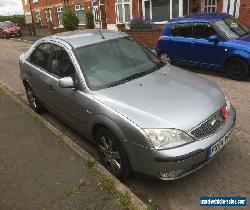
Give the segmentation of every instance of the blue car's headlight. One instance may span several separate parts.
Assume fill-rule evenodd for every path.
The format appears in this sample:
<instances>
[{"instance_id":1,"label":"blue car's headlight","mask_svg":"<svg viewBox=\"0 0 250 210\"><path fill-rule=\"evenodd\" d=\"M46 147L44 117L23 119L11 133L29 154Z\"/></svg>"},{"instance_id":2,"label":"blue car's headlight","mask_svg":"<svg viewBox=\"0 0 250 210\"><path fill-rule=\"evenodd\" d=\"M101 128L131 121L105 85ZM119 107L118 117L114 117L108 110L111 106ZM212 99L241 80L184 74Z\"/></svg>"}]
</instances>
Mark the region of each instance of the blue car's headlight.
<instances>
[{"instance_id":1,"label":"blue car's headlight","mask_svg":"<svg viewBox=\"0 0 250 210\"><path fill-rule=\"evenodd\" d=\"M145 132L151 141L155 149L158 150L168 149L180 146L193 142L194 140L193 138L184 132L176 129L144 129Z\"/></svg>"}]
</instances>

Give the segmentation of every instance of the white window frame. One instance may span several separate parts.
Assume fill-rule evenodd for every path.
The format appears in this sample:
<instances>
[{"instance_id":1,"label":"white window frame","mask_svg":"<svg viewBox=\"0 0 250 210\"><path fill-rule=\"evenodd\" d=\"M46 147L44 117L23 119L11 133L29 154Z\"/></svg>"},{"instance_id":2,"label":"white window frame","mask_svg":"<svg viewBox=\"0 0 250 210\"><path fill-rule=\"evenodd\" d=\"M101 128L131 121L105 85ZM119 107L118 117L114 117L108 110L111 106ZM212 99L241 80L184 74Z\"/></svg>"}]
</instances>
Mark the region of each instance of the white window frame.
<instances>
[{"instance_id":1,"label":"white window frame","mask_svg":"<svg viewBox=\"0 0 250 210\"><path fill-rule=\"evenodd\" d=\"M145 17L145 3L143 3L149 1L150 3L150 18L151 20L153 16L152 11L152 0L142 0L142 7L143 17ZM182 17L183 15L183 1L188 1L188 12L189 10L189 0L179 0L179 17ZM175 0L170 0L170 19L174 18L173 17L173 10L172 12L173 1L177 1ZM158 22L155 22L156 24L160 24L168 22L166 21L162 21Z\"/></svg>"},{"instance_id":2,"label":"white window frame","mask_svg":"<svg viewBox=\"0 0 250 210\"><path fill-rule=\"evenodd\" d=\"M75 11L85 11L84 6L85 5L81 4L79 5L75 5ZM86 25L86 23L81 24L83 23L79 23L79 25Z\"/></svg>"},{"instance_id":3,"label":"white window frame","mask_svg":"<svg viewBox=\"0 0 250 210\"><path fill-rule=\"evenodd\" d=\"M129 21L125 21L125 5L129 5L130 13L130 21L133 17L132 10L132 0L115 0L115 8L116 20L116 24L120 24L129 23ZM119 22L119 10L117 10L118 6L118 5L122 5L122 22ZM120 1L122 2L117 2Z\"/></svg>"},{"instance_id":4,"label":"white window frame","mask_svg":"<svg viewBox=\"0 0 250 210\"><path fill-rule=\"evenodd\" d=\"M210 13L210 11L209 10L213 8L214 8L216 13L217 10L217 0L215 0L215 4L212 4L212 1L208 0L202 0L201 3L202 13ZM207 2L207 6L205 6L205 2Z\"/></svg>"},{"instance_id":5,"label":"white window frame","mask_svg":"<svg viewBox=\"0 0 250 210\"><path fill-rule=\"evenodd\" d=\"M58 7L57 8L58 23L58 27L63 27L63 25L61 21L60 22L60 18L59 14L62 13L63 13L63 8L64 7L60 6Z\"/></svg>"},{"instance_id":6,"label":"white window frame","mask_svg":"<svg viewBox=\"0 0 250 210\"><path fill-rule=\"evenodd\" d=\"M40 10L35 10L34 13L35 19L37 24L38 23L40 22L41 24L41 15ZM37 16L37 14L38 14L38 15Z\"/></svg>"},{"instance_id":7,"label":"white window frame","mask_svg":"<svg viewBox=\"0 0 250 210\"><path fill-rule=\"evenodd\" d=\"M40 0L32 0L32 3L35 3L39 1Z\"/></svg>"},{"instance_id":8,"label":"white window frame","mask_svg":"<svg viewBox=\"0 0 250 210\"><path fill-rule=\"evenodd\" d=\"M46 21L47 23L50 22L51 24L52 20L52 13L51 8L46 8L44 9Z\"/></svg>"}]
</instances>

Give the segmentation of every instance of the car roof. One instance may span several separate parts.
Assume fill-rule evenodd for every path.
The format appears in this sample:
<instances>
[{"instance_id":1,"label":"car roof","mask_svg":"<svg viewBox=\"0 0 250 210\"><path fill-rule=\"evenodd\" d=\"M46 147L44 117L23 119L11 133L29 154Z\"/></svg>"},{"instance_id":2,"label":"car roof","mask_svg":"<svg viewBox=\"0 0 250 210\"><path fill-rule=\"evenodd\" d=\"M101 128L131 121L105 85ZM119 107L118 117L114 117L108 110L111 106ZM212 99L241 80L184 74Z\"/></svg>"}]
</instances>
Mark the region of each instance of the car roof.
<instances>
[{"instance_id":1,"label":"car roof","mask_svg":"<svg viewBox=\"0 0 250 210\"><path fill-rule=\"evenodd\" d=\"M54 39L64 41L71 45L74 49L75 48L81 47L101 42L118 38L121 38L127 36L129 36L124 33L110 30L99 30L99 31L96 29L86 29L82 30L78 30L74 31L66 32L59 33L45 38L46 39ZM105 39L102 38L102 34L103 36Z\"/></svg>"},{"instance_id":2,"label":"car roof","mask_svg":"<svg viewBox=\"0 0 250 210\"><path fill-rule=\"evenodd\" d=\"M168 23L172 23L185 22L198 22L196 21L203 22L213 22L219 20L225 19L225 18L230 16L229 14L225 13L204 13L202 14L196 14L184 16L185 17L176 18L169 20Z\"/></svg>"}]
</instances>

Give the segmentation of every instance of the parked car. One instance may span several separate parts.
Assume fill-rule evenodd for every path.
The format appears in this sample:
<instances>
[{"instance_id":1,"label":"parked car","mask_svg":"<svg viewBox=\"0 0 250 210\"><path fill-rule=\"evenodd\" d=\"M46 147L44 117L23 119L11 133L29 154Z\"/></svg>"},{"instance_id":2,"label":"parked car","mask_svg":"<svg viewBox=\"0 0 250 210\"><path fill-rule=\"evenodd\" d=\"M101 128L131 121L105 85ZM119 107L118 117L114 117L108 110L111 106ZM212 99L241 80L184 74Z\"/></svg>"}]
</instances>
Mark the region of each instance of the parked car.
<instances>
[{"instance_id":1,"label":"parked car","mask_svg":"<svg viewBox=\"0 0 250 210\"><path fill-rule=\"evenodd\" d=\"M211 13L209 14L202 14L192 15L180 18L173 19L168 22L159 40L156 48L157 54L160 57L166 62L170 62L176 65L187 65L196 67L207 68L217 71L221 71L227 73L229 77L235 80L246 80L249 74L250 58L250 29L239 21L228 14L220 13Z\"/></svg>"},{"instance_id":2,"label":"parked car","mask_svg":"<svg viewBox=\"0 0 250 210\"><path fill-rule=\"evenodd\" d=\"M85 30L81 32L68 32L40 39L25 53L20 56L20 73L31 108L35 111L40 112L45 108L49 110L85 137L97 145L101 162L116 176L121 179L127 178L132 171L146 174L164 180L170 180L179 178L189 174L201 167L215 157L229 139L236 119L236 113L234 108L227 99L224 94L216 84L195 74L162 62L152 53L130 37L123 33L111 31Z\"/></svg>"},{"instance_id":3,"label":"parked car","mask_svg":"<svg viewBox=\"0 0 250 210\"><path fill-rule=\"evenodd\" d=\"M9 38L17 36L22 36L21 30L20 27L19 27L15 24L14 23L9 21L4 21L6 22L0 22L0 34L1 38L9 39Z\"/></svg>"}]
</instances>

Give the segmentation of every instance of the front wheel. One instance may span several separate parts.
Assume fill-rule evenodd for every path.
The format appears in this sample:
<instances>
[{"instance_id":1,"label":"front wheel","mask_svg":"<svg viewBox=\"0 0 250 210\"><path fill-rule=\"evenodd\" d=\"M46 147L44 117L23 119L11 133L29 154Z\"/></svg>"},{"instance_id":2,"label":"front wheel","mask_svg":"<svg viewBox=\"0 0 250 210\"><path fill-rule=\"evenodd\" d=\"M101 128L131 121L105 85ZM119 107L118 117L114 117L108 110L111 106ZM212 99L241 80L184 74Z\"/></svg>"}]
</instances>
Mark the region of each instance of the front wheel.
<instances>
[{"instance_id":1,"label":"front wheel","mask_svg":"<svg viewBox=\"0 0 250 210\"><path fill-rule=\"evenodd\" d=\"M44 111L44 110L43 106L42 106L37 98L34 93L32 89L29 85L25 85L25 88L27 97L29 104L33 111L34 111L38 113L40 113Z\"/></svg>"},{"instance_id":2,"label":"front wheel","mask_svg":"<svg viewBox=\"0 0 250 210\"><path fill-rule=\"evenodd\" d=\"M239 58L235 58L230 60L226 63L226 71L228 75L228 77L234 80L240 80L238 81L245 80L246 80L248 76L249 72L249 68L245 61Z\"/></svg>"},{"instance_id":3,"label":"front wheel","mask_svg":"<svg viewBox=\"0 0 250 210\"><path fill-rule=\"evenodd\" d=\"M98 151L101 163L114 175L120 180L124 180L128 178L130 174L130 166L129 161L125 152L122 145L112 132L109 129L103 128L97 132L96 138L98 147Z\"/></svg>"}]
</instances>

